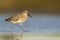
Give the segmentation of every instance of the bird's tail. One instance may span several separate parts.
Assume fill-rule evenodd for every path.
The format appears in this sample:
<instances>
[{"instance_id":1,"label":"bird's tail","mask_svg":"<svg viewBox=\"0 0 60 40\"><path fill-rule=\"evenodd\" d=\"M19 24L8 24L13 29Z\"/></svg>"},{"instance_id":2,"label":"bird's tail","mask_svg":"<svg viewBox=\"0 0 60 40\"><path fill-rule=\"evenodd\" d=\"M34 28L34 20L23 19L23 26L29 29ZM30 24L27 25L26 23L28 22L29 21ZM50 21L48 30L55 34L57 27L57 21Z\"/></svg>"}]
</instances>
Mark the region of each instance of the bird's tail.
<instances>
[{"instance_id":1,"label":"bird's tail","mask_svg":"<svg viewBox=\"0 0 60 40\"><path fill-rule=\"evenodd\" d=\"M5 19L5 21L8 21L8 19Z\"/></svg>"}]
</instances>

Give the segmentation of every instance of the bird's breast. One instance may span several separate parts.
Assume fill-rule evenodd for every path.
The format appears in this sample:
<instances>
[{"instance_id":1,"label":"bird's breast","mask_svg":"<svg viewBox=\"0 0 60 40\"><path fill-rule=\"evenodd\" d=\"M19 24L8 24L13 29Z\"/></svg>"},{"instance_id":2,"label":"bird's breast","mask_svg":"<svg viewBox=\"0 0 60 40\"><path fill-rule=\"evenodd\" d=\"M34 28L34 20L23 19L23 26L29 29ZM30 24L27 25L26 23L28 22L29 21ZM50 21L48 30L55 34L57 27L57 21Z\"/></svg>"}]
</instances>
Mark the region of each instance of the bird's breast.
<instances>
[{"instance_id":1,"label":"bird's breast","mask_svg":"<svg viewBox=\"0 0 60 40\"><path fill-rule=\"evenodd\" d=\"M27 15L23 15L19 17L19 20L23 22L27 19Z\"/></svg>"}]
</instances>

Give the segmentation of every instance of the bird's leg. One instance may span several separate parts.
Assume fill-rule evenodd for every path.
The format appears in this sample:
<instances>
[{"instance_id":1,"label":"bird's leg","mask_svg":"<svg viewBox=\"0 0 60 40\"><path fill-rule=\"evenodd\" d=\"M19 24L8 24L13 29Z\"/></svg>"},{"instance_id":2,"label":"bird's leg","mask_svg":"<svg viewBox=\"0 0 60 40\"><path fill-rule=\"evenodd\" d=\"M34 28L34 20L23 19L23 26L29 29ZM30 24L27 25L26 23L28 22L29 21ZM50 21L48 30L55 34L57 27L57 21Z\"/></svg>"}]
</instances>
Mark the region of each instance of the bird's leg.
<instances>
[{"instance_id":1,"label":"bird's leg","mask_svg":"<svg viewBox=\"0 0 60 40\"><path fill-rule=\"evenodd\" d=\"M24 24L20 23L20 27L22 30L23 33L25 31L23 27L23 25Z\"/></svg>"},{"instance_id":2,"label":"bird's leg","mask_svg":"<svg viewBox=\"0 0 60 40\"><path fill-rule=\"evenodd\" d=\"M10 33L11 31L12 33L13 25L11 25L10 29Z\"/></svg>"},{"instance_id":3,"label":"bird's leg","mask_svg":"<svg viewBox=\"0 0 60 40\"><path fill-rule=\"evenodd\" d=\"M11 25L10 30L11 34L12 33L12 29L13 29Z\"/></svg>"},{"instance_id":4,"label":"bird's leg","mask_svg":"<svg viewBox=\"0 0 60 40\"><path fill-rule=\"evenodd\" d=\"M12 37L12 40L14 39L14 36L12 32L13 26L14 25L11 25L10 30L9 30Z\"/></svg>"},{"instance_id":5,"label":"bird's leg","mask_svg":"<svg viewBox=\"0 0 60 40\"><path fill-rule=\"evenodd\" d=\"M20 23L20 27L22 30L20 37L22 38L24 30L23 26L22 28L22 23Z\"/></svg>"}]
</instances>

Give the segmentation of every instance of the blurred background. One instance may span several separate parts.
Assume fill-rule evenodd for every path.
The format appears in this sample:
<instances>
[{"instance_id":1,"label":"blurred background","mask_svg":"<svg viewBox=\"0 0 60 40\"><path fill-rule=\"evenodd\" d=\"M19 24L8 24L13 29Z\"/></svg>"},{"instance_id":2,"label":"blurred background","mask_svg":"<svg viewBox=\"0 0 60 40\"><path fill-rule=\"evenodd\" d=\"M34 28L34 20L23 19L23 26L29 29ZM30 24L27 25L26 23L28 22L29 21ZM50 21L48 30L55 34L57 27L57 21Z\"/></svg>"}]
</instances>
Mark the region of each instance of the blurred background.
<instances>
[{"instance_id":1,"label":"blurred background","mask_svg":"<svg viewBox=\"0 0 60 40\"><path fill-rule=\"evenodd\" d=\"M16 32L17 33L17 32L21 32L22 30L20 29L20 26L18 24L17 25L14 25L10 23L5 22L5 19L11 17L13 15L17 14L18 12L21 12L21 11L26 9L29 10L29 12L32 17L32 18L28 17L28 19L26 20L26 22L23 24L24 29L26 31L26 33L25 33L26 35L25 36L27 35L27 32L29 35L27 37L30 37L28 39L26 38L28 40L30 38L30 40L37 40L38 39L38 40L60 40L59 38L60 38L60 0L0 0L0 32L9 32L11 30L9 29L12 25L13 29L12 29L12 32ZM33 39L32 37L34 37ZM35 37L37 38L35 39ZM39 35L41 35L39 36ZM45 37L47 37L45 38ZM48 37L50 37L48 38ZM33 34L34 34L34 35ZM25 37L24 37L25 38ZM31 38L30 38L31 37ZM23 40L24 40L24 39Z\"/></svg>"},{"instance_id":2,"label":"blurred background","mask_svg":"<svg viewBox=\"0 0 60 40\"><path fill-rule=\"evenodd\" d=\"M43 12L43 13L47 12L51 13L51 12L55 13L59 13L60 11L60 0L0 0L0 12L14 12L19 11L24 9L28 9L32 12L41 12L39 13Z\"/></svg>"}]
</instances>

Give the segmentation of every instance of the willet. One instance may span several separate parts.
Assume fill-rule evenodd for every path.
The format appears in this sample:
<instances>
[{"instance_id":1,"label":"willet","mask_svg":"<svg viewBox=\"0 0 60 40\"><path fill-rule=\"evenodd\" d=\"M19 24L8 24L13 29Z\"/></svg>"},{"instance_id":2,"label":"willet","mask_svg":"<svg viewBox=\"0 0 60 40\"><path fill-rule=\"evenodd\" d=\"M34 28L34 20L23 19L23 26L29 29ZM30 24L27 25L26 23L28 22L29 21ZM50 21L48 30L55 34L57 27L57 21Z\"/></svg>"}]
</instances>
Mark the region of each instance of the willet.
<instances>
[{"instance_id":1,"label":"willet","mask_svg":"<svg viewBox=\"0 0 60 40\"><path fill-rule=\"evenodd\" d=\"M22 12L17 14L14 16L8 17L10 18L5 19L6 22L10 22L14 24L20 24L22 30L24 33L24 30L22 26L22 25L26 20L28 17L28 16L32 17L31 16L28 11L29 10L26 10L22 11ZM12 27L11 26L11 28L12 28Z\"/></svg>"}]
</instances>

